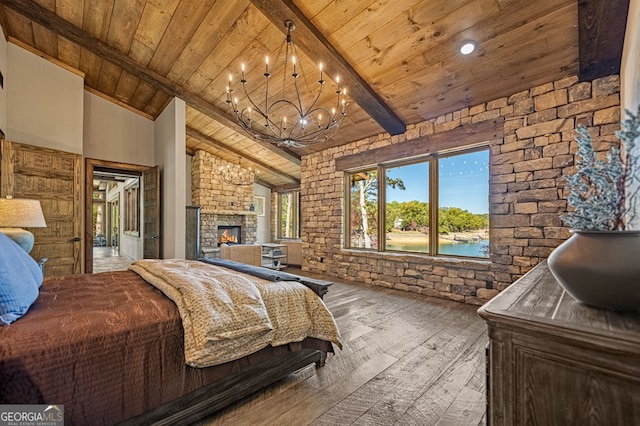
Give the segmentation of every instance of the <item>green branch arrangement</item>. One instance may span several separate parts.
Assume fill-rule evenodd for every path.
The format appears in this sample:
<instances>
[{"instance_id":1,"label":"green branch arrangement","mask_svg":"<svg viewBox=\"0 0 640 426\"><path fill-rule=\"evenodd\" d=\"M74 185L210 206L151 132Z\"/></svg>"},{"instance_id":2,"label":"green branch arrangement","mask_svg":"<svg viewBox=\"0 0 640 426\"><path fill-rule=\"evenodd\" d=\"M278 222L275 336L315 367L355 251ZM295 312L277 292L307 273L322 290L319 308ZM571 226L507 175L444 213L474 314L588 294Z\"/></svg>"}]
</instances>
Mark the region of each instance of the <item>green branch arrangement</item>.
<instances>
[{"instance_id":1,"label":"green branch arrangement","mask_svg":"<svg viewBox=\"0 0 640 426\"><path fill-rule=\"evenodd\" d=\"M638 195L640 188L640 176L637 169L637 154L633 151L640 136L640 105L637 114L625 110L628 118L621 122L621 130L617 131L616 135L620 141L620 147L614 146L605 154L605 159L601 159L601 154L594 151L591 136L584 125L578 125L576 139L578 146L575 174L567 176L567 186L569 193L567 199L569 206L574 209L561 217L564 223L574 229L590 231L605 231L624 230L636 211Z\"/></svg>"}]
</instances>

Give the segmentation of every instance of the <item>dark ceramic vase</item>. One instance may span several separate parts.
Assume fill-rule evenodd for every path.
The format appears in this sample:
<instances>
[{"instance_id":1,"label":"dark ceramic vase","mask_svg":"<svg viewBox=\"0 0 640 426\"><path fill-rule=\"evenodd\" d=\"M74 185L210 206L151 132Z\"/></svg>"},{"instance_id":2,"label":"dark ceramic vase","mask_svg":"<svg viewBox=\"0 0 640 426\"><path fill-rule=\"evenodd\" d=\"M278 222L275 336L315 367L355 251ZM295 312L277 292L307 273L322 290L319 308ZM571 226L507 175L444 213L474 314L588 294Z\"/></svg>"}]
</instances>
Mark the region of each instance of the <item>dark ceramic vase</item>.
<instances>
[{"instance_id":1,"label":"dark ceramic vase","mask_svg":"<svg viewBox=\"0 0 640 426\"><path fill-rule=\"evenodd\" d=\"M640 311L640 231L584 231L572 230L573 235L553 251L548 259L549 269L563 288L578 301L596 307L617 310Z\"/></svg>"}]
</instances>

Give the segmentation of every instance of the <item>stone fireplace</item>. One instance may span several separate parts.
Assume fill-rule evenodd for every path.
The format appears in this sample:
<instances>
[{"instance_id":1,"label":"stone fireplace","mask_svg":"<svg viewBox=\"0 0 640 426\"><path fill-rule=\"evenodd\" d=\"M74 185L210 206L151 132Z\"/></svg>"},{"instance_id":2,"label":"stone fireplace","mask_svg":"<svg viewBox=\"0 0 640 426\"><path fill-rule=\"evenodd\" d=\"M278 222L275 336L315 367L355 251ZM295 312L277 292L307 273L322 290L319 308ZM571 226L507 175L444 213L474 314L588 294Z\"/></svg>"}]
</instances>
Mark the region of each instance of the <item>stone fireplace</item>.
<instances>
[{"instance_id":1,"label":"stone fireplace","mask_svg":"<svg viewBox=\"0 0 640 426\"><path fill-rule=\"evenodd\" d=\"M218 227L240 227L239 239L242 244L254 244L257 239L257 213L250 210L250 206L253 202L254 192L254 185L232 185L222 180L219 175L218 170L231 164L224 160L202 150L197 150L191 162L191 198L192 204L201 206L200 219L200 240L201 254L207 255L219 248L218 241L223 230L219 231Z\"/></svg>"},{"instance_id":2,"label":"stone fireplace","mask_svg":"<svg viewBox=\"0 0 640 426\"><path fill-rule=\"evenodd\" d=\"M241 244L250 244L255 243L257 236L257 215L253 212L219 212L201 211L200 220L200 243L202 254L206 255L212 251L211 249L217 249L219 246L219 241L222 235L226 231L228 235L230 230L237 231L236 237Z\"/></svg>"}]
</instances>

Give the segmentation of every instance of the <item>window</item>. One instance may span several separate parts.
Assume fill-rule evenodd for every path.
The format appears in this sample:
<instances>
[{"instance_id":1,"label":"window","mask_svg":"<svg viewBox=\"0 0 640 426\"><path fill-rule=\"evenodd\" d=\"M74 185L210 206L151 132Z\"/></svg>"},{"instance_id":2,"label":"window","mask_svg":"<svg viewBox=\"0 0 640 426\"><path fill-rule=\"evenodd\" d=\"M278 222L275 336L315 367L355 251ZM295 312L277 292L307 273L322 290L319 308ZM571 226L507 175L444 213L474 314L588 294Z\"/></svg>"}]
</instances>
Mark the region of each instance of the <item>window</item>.
<instances>
[{"instance_id":1,"label":"window","mask_svg":"<svg viewBox=\"0 0 640 426\"><path fill-rule=\"evenodd\" d=\"M350 247L366 249L378 249L378 224L379 220L378 211L378 169L372 169L350 174L350 206L349 210L350 236Z\"/></svg>"},{"instance_id":2,"label":"window","mask_svg":"<svg viewBox=\"0 0 640 426\"><path fill-rule=\"evenodd\" d=\"M279 193L279 209L278 216L279 220L278 233L278 238L283 239L296 239L300 238L300 191L290 191L292 192Z\"/></svg>"},{"instance_id":3,"label":"window","mask_svg":"<svg viewBox=\"0 0 640 426\"><path fill-rule=\"evenodd\" d=\"M139 201L140 197L139 186L139 180L137 177L134 184L125 186L124 193L124 233L128 235L139 236L140 218L140 205Z\"/></svg>"},{"instance_id":4,"label":"window","mask_svg":"<svg viewBox=\"0 0 640 426\"><path fill-rule=\"evenodd\" d=\"M386 168L386 193L385 216L385 250L410 251L429 253L429 230L430 226L429 203L429 161L420 163Z\"/></svg>"},{"instance_id":5,"label":"window","mask_svg":"<svg viewBox=\"0 0 640 426\"><path fill-rule=\"evenodd\" d=\"M418 161L396 162L364 170L348 173L349 199L347 218L348 236L344 244L351 248L381 251L410 252L469 257L487 258L489 253L488 213L489 185L489 150L484 148L470 151L433 155ZM378 176L384 176L385 186L378 186Z\"/></svg>"}]
</instances>

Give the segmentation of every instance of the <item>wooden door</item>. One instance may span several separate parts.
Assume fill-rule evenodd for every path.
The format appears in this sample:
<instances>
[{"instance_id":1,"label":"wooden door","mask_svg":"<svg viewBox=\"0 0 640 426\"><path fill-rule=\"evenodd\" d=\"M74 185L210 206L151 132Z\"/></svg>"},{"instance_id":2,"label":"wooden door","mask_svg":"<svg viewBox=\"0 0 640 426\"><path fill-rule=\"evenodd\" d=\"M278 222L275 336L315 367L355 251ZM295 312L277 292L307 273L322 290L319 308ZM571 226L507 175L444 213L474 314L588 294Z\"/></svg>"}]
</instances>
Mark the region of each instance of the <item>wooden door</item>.
<instances>
[{"instance_id":1,"label":"wooden door","mask_svg":"<svg viewBox=\"0 0 640 426\"><path fill-rule=\"evenodd\" d=\"M56 276L81 273L81 199L82 195L81 176L81 155L3 140L1 140L1 155L0 196L4 197L10 195L15 198L40 199L47 228L29 228L35 238L34 247L30 254L35 259L48 258L45 268L45 276Z\"/></svg>"},{"instance_id":2,"label":"wooden door","mask_svg":"<svg viewBox=\"0 0 640 426\"><path fill-rule=\"evenodd\" d=\"M157 166L146 169L143 173L144 199L144 230L143 257L146 259L157 259L161 257L160 222L160 179Z\"/></svg>"}]
</instances>

